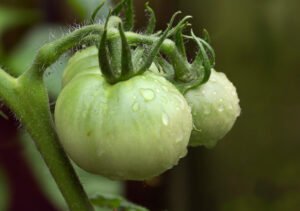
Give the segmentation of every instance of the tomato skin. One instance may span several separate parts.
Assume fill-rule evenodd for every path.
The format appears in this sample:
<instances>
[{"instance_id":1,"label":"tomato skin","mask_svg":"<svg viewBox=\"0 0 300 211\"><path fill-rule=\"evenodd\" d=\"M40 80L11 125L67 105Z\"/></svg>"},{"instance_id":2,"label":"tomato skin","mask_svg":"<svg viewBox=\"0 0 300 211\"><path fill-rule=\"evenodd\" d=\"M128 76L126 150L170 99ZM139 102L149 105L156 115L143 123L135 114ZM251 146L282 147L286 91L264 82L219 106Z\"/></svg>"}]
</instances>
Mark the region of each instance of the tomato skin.
<instances>
[{"instance_id":1,"label":"tomato skin","mask_svg":"<svg viewBox=\"0 0 300 211\"><path fill-rule=\"evenodd\" d=\"M88 67L89 71L83 71L75 76L67 83L57 99L55 111L55 122L58 135L63 146L68 155L82 168L90 172L102 175L112 179L129 180L143 180L159 174L176 165L179 159L186 155L190 135L192 128L192 118L189 106L180 92L169 82L164 78L152 72L147 72L142 75L134 77L128 80L111 85L106 82L99 72L99 67ZM72 59L68 65L72 65Z\"/></svg>"},{"instance_id":2,"label":"tomato skin","mask_svg":"<svg viewBox=\"0 0 300 211\"><path fill-rule=\"evenodd\" d=\"M239 99L237 95L236 89L232 83L228 79L224 73L218 72L212 69L210 78L208 82L194 89L189 90L185 95L187 102L191 106L194 126L189 144L191 146L199 146L203 145L209 148L214 147L220 139L224 137L229 132L240 113Z\"/></svg>"}]
</instances>

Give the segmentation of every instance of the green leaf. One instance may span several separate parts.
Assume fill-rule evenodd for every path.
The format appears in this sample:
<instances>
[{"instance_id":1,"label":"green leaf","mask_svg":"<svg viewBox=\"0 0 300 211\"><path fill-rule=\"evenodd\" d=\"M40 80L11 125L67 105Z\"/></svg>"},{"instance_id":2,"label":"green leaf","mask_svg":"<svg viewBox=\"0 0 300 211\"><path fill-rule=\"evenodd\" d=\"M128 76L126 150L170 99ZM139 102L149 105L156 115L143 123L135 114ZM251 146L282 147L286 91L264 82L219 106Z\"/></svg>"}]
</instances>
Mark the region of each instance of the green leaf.
<instances>
[{"instance_id":1,"label":"green leaf","mask_svg":"<svg viewBox=\"0 0 300 211\"><path fill-rule=\"evenodd\" d=\"M36 20L40 17L40 13L36 10L30 9L22 9L10 8L1 6L0 9L0 37L3 33L3 32L9 28L15 27L16 26L29 24Z\"/></svg>"},{"instance_id":2,"label":"green leaf","mask_svg":"<svg viewBox=\"0 0 300 211\"><path fill-rule=\"evenodd\" d=\"M107 194L97 194L95 197L91 198L91 201L95 206L113 208L120 208L125 210L126 211L147 211L149 210L141 206L135 204L124 199L123 197L115 195Z\"/></svg>"}]
</instances>

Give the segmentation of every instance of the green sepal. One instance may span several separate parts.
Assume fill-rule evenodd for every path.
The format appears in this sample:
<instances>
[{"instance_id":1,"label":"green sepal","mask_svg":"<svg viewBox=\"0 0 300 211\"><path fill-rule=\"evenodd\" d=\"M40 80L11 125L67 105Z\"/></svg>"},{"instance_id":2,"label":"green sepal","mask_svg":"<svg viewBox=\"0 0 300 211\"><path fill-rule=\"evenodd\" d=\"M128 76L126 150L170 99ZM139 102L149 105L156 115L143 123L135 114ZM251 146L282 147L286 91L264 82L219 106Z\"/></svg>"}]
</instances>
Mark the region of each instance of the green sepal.
<instances>
[{"instance_id":1,"label":"green sepal","mask_svg":"<svg viewBox=\"0 0 300 211\"><path fill-rule=\"evenodd\" d=\"M182 30L178 30L175 35L174 38L175 44L180 54L185 58L186 58L186 53L183 40L182 34Z\"/></svg>"},{"instance_id":2,"label":"green sepal","mask_svg":"<svg viewBox=\"0 0 300 211\"><path fill-rule=\"evenodd\" d=\"M127 31L131 31L133 29L134 25L134 11L133 7L132 0L128 0L127 2L127 6L125 8L125 14L124 29Z\"/></svg>"},{"instance_id":3,"label":"green sepal","mask_svg":"<svg viewBox=\"0 0 300 211\"><path fill-rule=\"evenodd\" d=\"M171 29L173 23L176 16L182 12L178 11L173 15L167 28L159 39L149 51L149 53L146 53L145 61L136 73L137 74L141 74L145 72L151 65L157 54L158 53L163 42L167 37Z\"/></svg>"},{"instance_id":4,"label":"green sepal","mask_svg":"<svg viewBox=\"0 0 300 211\"><path fill-rule=\"evenodd\" d=\"M145 33L148 34L152 34L154 32L156 24L156 19L155 14L152 8L150 7L149 6L149 2L146 2L145 6L146 10L150 13L150 18L149 23L148 25Z\"/></svg>"},{"instance_id":5,"label":"green sepal","mask_svg":"<svg viewBox=\"0 0 300 211\"><path fill-rule=\"evenodd\" d=\"M211 39L209 34L207 30L205 29L203 29L204 39L207 43L211 43Z\"/></svg>"},{"instance_id":6,"label":"green sepal","mask_svg":"<svg viewBox=\"0 0 300 211\"><path fill-rule=\"evenodd\" d=\"M122 47L121 62L121 78L124 79L128 79L132 74L133 76L133 68L132 59L131 50L124 32L123 27L121 23L119 23L119 31L122 43Z\"/></svg>"},{"instance_id":7,"label":"green sepal","mask_svg":"<svg viewBox=\"0 0 300 211\"><path fill-rule=\"evenodd\" d=\"M113 70L115 75L119 75L121 72L121 58L120 53L122 49L122 46L120 37L115 37L111 39L109 39L107 40L107 44L109 52L112 70L112 72Z\"/></svg>"},{"instance_id":8,"label":"green sepal","mask_svg":"<svg viewBox=\"0 0 300 211\"><path fill-rule=\"evenodd\" d=\"M169 37L175 34L177 31L182 30L187 26L190 24L186 23L187 20L192 18L192 16L185 16L175 27L170 30L167 36L168 37ZM177 13L181 13L180 11Z\"/></svg>"},{"instance_id":9,"label":"green sepal","mask_svg":"<svg viewBox=\"0 0 300 211\"><path fill-rule=\"evenodd\" d=\"M104 31L101 38L100 43L98 50L98 56L100 68L103 75L107 81L107 82L111 83L115 83L117 79L117 77L114 73L113 68L112 70L111 64L109 58L109 53L106 45L107 41L107 26L109 19L111 15L111 10L109 10L109 13L106 20L104 28Z\"/></svg>"},{"instance_id":10,"label":"green sepal","mask_svg":"<svg viewBox=\"0 0 300 211\"><path fill-rule=\"evenodd\" d=\"M174 77L174 69L172 65L167 61L166 61L159 53L156 57L154 62L156 63L158 67L161 67L165 75L165 78L169 79L167 80L172 80Z\"/></svg>"},{"instance_id":11,"label":"green sepal","mask_svg":"<svg viewBox=\"0 0 300 211\"><path fill-rule=\"evenodd\" d=\"M98 5L93 12L90 19L89 24L93 24L95 20L95 18L100 9L102 8L106 1L107 0L103 0L103 2Z\"/></svg>"},{"instance_id":12,"label":"green sepal","mask_svg":"<svg viewBox=\"0 0 300 211\"><path fill-rule=\"evenodd\" d=\"M202 79L200 84L206 83L208 80L210 76L211 72L211 67L212 69L209 58L201 41L197 38L193 32L193 30L191 30L191 34L193 38L197 44L199 48L199 55L196 59L202 60L203 65L204 67L204 71ZM196 66L193 65L193 67L198 68L194 71L198 71L200 68Z\"/></svg>"},{"instance_id":13,"label":"green sepal","mask_svg":"<svg viewBox=\"0 0 300 211\"><path fill-rule=\"evenodd\" d=\"M121 12L125 5L128 0L124 0L120 2L113 8L113 9L111 13L113 16L118 16Z\"/></svg>"},{"instance_id":14,"label":"green sepal","mask_svg":"<svg viewBox=\"0 0 300 211\"><path fill-rule=\"evenodd\" d=\"M140 67L143 60L143 56L145 51L145 47L141 44L140 45L139 44L133 52L132 57L132 58L134 70L138 70L139 66Z\"/></svg>"},{"instance_id":15,"label":"green sepal","mask_svg":"<svg viewBox=\"0 0 300 211\"><path fill-rule=\"evenodd\" d=\"M209 58L211 66L214 66L215 64L215 53L213 49L208 42L198 37L197 38L203 45L208 52L209 52L210 56ZM191 36L183 35L184 38L190 39L194 40L195 39ZM197 54L196 58L197 58L200 52L200 50Z\"/></svg>"},{"instance_id":16,"label":"green sepal","mask_svg":"<svg viewBox=\"0 0 300 211\"><path fill-rule=\"evenodd\" d=\"M112 15L118 16L121 12L124 7L125 7L125 15L124 28L127 32L128 31L132 30L134 23L134 13L133 9L132 0L124 0L122 1L116 5L116 6L112 11Z\"/></svg>"}]
</instances>

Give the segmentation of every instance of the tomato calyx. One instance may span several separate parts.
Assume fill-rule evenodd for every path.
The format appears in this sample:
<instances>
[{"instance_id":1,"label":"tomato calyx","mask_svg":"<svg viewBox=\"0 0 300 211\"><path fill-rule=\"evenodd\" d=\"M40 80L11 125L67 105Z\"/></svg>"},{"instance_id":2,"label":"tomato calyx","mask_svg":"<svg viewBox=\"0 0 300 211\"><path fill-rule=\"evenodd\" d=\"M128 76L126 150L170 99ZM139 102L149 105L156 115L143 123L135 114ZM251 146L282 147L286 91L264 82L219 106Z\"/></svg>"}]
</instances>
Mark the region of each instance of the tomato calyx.
<instances>
[{"instance_id":1,"label":"tomato calyx","mask_svg":"<svg viewBox=\"0 0 300 211\"><path fill-rule=\"evenodd\" d=\"M113 84L118 83L116 82L127 80L134 76L143 74L147 69L149 69L159 51L162 44L165 39L173 33L172 29L172 25L176 16L182 12L177 12L173 15L167 28L162 34L154 43L153 45L145 49L138 47L133 52L129 44L125 34L122 22L119 22L118 25L119 38L112 39L108 39L108 27L109 20L112 14L112 11L110 11L106 20L103 33L100 42L98 49L99 50L98 55L99 64L103 75L108 83ZM118 46L121 41L121 49L116 50L108 47L109 43L114 44ZM183 24L181 20L174 29L181 27ZM150 27L148 31L150 33L153 29L152 23L150 21ZM132 58L132 52L134 56L134 61ZM187 19L186 17L182 20L184 21ZM121 50L121 56L119 55Z\"/></svg>"},{"instance_id":2,"label":"tomato calyx","mask_svg":"<svg viewBox=\"0 0 300 211\"><path fill-rule=\"evenodd\" d=\"M178 29L174 35L175 47L173 51L169 54L167 56L170 61L170 63L160 56L157 56L155 62L157 66L165 72L166 78L170 81L184 94L189 90L199 86L207 82L211 74L211 70L215 64L215 54L213 48L209 45L210 38L208 32L204 30L205 39L198 37L191 31L191 35L182 35L182 29ZM193 62L189 64L186 54L183 39L189 39L195 41L199 49L195 58Z\"/></svg>"}]
</instances>

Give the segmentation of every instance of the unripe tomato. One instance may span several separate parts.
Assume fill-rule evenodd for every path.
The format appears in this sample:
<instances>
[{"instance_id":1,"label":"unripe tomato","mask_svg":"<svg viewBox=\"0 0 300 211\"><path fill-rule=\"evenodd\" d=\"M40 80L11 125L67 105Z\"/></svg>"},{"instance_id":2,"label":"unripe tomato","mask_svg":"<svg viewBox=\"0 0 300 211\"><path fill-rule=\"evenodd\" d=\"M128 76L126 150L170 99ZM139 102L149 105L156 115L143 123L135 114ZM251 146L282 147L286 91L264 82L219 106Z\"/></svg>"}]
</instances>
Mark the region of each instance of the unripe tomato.
<instances>
[{"instance_id":1,"label":"unripe tomato","mask_svg":"<svg viewBox=\"0 0 300 211\"><path fill-rule=\"evenodd\" d=\"M192 128L192 118L189 106L180 92L169 82L163 77L148 71L142 75L136 76L126 81L119 82L113 85L107 83L100 73L99 67L90 65L95 60L88 58L94 54L85 55L85 52L91 53L92 47L75 55L70 61L66 68L64 87L57 100L55 111L55 120L57 132L64 149L73 160L81 167L87 171L105 176L112 179L142 180L159 174L176 165L179 159L186 155L188 142ZM80 67L74 63L86 63Z\"/></svg>"},{"instance_id":2,"label":"unripe tomato","mask_svg":"<svg viewBox=\"0 0 300 211\"><path fill-rule=\"evenodd\" d=\"M224 73L218 72L212 70L210 78L208 82L194 89L189 90L185 95L187 102L191 106L194 126L189 145L192 146L198 146L203 145L209 148L214 147L219 140L225 136L227 132L231 129L233 125L240 113L239 99L234 85L229 81Z\"/></svg>"}]
</instances>

